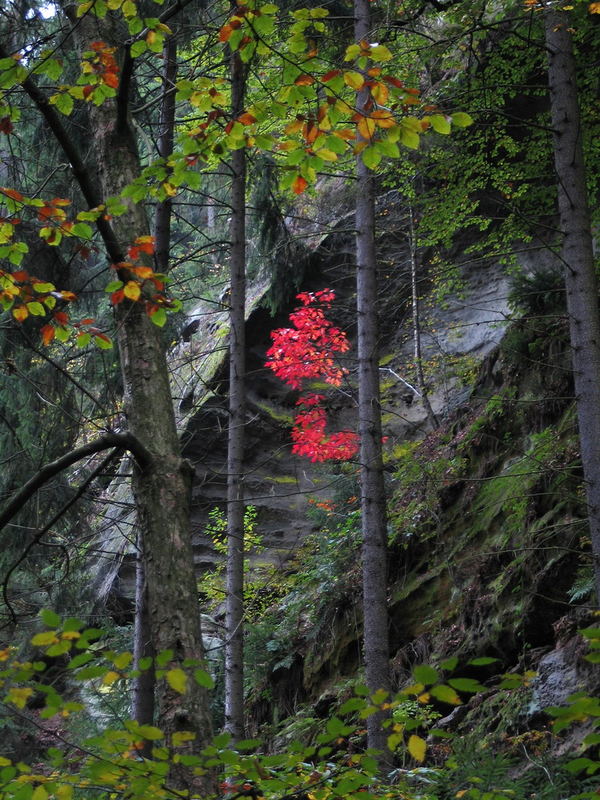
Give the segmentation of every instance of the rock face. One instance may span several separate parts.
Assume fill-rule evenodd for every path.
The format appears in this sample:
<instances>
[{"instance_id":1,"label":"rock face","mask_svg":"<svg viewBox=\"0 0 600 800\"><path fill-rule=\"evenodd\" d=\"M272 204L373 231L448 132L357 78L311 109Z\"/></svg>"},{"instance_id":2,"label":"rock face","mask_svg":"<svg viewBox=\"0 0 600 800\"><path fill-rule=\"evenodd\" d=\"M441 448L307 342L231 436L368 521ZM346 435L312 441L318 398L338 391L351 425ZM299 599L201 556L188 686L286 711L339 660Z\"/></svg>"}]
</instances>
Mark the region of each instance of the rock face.
<instances>
[{"instance_id":1,"label":"rock face","mask_svg":"<svg viewBox=\"0 0 600 800\"><path fill-rule=\"evenodd\" d=\"M308 498L325 499L331 496L341 475L336 467L316 465L292 455L289 433L298 396L263 367L272 329L286 325L293 302L273 317L261 305L270 282L263 276L249 287L247 309L248 414L247 419L246 502L257 509L257 526L264 550L250 555L251 566L284 568L316 525L308 513ZM194 556L199 578L220 559L206 528L209 513L216 508L225 511L227 427L227 293L217 300L200 302L188 315L180 340L171 351L173 395L185 454L196 467L192 512ZM472 263L462 272L460 292L446 295L441 305L433 294L426 253L421 254L419 285L422 289L421 336L430 400L437 416L443 418L467 399L477 367L502 338L510 314L507 303L507 280L503 266L496 263ZM413 341L405 211L396 193L391 192L384 196L378 210L381 234L379 239L383 421L391 461L394 449L407 440L421 439L429 429L425 408L414 390ZM337 291L333 321L348 332L351 341L354 334L354 277L351 196L339 205L337 219L300 232L312 242L311 269L301 289L311 291L328 286ZM117 492L120 505L111 513L102 536L111 540L111 549L119 554L116 559L95 564L97 594L111 599L118 609L130 610L133 572L131 562L133 517L125 484L115 484L107 491L107 501ZM355 428L355 370L352 351L345 356L344 366L348 369L347 384L329 395L332 427Z\"/></svg>"},{"instance_id":2,"label":"rock face","mask_svg":"<svg viewBox=\"0 0 600 800\"><path fill-rule=\"evenodd\" d=\"M582 636L576 631L582 624L582 620L572 615L559 619L554 626L556 641L555 648L540 659L537 668L537 676L534 682L529 713L534 714L538 711L547 707L564 705L570 695L582 691L595 695L600 687L600 675L598 669L583 658L588 651L588 645ZM588 622L593 623L592 617Z\"/></svg>"}]
</instances>

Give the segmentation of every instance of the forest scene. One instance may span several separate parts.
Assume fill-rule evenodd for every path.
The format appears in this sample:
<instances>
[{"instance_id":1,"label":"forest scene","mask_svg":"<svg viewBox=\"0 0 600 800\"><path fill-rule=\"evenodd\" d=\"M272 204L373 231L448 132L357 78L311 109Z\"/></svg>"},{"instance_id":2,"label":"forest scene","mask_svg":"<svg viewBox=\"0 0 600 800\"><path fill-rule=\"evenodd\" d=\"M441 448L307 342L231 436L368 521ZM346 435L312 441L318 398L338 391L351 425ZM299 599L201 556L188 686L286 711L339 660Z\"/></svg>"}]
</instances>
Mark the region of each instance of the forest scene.
<instances>
[{"instance_id":1,"label":"forest scene","mask_svg":"<svg viewBox=\"0 0 600 800\"><path fill-rule=\"evenodd\" d=\"M0 799L26 800L593 800L600 792L600 3L587 0L229 0L0 0Z\"/></svg>"}]
</instances>

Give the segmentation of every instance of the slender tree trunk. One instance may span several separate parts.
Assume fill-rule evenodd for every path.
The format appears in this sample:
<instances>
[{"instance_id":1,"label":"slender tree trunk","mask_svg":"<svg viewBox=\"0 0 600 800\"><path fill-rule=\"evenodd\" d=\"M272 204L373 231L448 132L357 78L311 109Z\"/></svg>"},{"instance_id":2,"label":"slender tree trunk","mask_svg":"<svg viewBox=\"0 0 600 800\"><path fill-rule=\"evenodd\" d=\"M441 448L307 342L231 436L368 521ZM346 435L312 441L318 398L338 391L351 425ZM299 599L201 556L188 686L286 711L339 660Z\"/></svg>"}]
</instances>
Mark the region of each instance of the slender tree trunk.
<instances>
[{"instance_id":1,"label":"slender tree trunk","mask_svg":"<svg viewBox=\"0 0 600 800\"><path fill-rule=\"evenodd\" d=\"M133 661L134 669L139 669L142 659L153 658L155 654L151 637L151 628L148 603L148 594L145 576L142 537L138 535L137 540L136 565L136 597L133 646ZM155 705L154 701L155 685L155 674L153 664L150 668L141 670L139 676L134 680L132 690L132 718L141 725L153 725ZM140 755L147 757L151 755L152 742L144 741Z\"/></svg>"},{"instance_id":2,"label":"slender tree trunk","mask_svg":"<svg viewBox=\"0 0 600 800\"><path fill-rule=\"evenodd\" d=\"M379 375L377 291L377 267L376 260L373 175L358 155L357 161L356 226L358 361L358 373L361 503L363 539L363 582L364 650L367 684L371 691L390 688L387 597L387 530L386 507L382 454L382 438ZM386 714L382 712L368 717L368 746L382 751L381 762L385 764L389 755L386 744L387 734L381 726ZM356 41L369 40L370 24L369 0L354 0ZM357 101L358 111L368 111L371 100L369 89L359 91Z\"/></svg>"},{"instance_id":3,"label":"slender tree trunk","mask_svg":"<svg viewBox=\"0 0 600 800\"><path fill-rule=\"evenodd\" d=\"M233 152L230 161L232 178L230 240L230 307L229 414L227 481L227 531L228 541L227 574L225 672L225 728L236 740L244 736L243 654L244 576L244 504L243 465L245 430L245 389L244 385L245 363L245 230L246 154L242 148ZM243 111L246 71L239 52L231 55L232 115L234 119Z\"/></svg>"},{"instance_id":4,"label":"slender tree trunk","mask_svg":"<svg viewBox=\"0 0 600 800\"><path fill-rule=\"evenodd\" d=\"M162 98L157 147L160 158L166 159L172 154L174 142L175 108L175 85L177 78L177 44L175 36L169 36L165 41L163 49L163 75ZM167 198L157 205L154 224L155 246L155 258L158 272L167 272L169 268L169 263L171 236L171 220L172 204L171 197Z\"/></svg>"},{"instance_id":5,"label":"slender tree trunk","mask_svg":"<svg viewBox=\"0 0 600 800\"><path fill-rule=\"evenodd\" d=\"M412 207L409 211L410 224L409 237L412 307L412 314L415 370L416 374L416 381L421 397L421 401L426 412L428 420L432 428L436 429L439 423L430 402L424 377L421 344L420 313L417 274L417 250Z\"/></svg>"},{"instance_id":6,"label":"slender tree trunk","mask_svg":"<svg viewBox=\"0 0 600 800\"><path fill-rule=\"evenodd\" d=\"M598 302L598 285L594 266L593 245L582 143L582 134L578 100L575 65L568 13L550 8L545 13L545 28L549 67L548 71L554 144L554 157L558 183L558 202L569 319L573 369L581 447L581 453L586 490L597 599L600 604L600 322Z\"/></svg>"}]
</instances>

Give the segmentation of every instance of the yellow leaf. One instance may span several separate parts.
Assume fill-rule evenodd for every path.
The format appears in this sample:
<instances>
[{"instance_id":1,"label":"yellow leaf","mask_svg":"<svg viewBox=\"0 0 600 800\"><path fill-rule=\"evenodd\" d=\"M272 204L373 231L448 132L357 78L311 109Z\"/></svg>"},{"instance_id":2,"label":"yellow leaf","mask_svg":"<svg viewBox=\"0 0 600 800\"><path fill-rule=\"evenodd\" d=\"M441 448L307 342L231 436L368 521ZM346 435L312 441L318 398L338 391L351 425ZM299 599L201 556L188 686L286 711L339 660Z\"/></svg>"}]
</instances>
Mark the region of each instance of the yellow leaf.
<instances>
[{"instance_id":1,"label":"yellow leaf","mask_svg":"<svg viewBox=\"0 0 600 800\"><path fill-rule=\"evenodd\" d=\"M415 735L411 735L407 746L410 754L416 761L422 762L424 759L426 751L426 741L420 737Z\"/></svg>"},{"instance_id":2,"label":"yellow leaf","mask_svg":"<svg viewBox=\"0 0 600 800\"><path fill-rule=\"evenodd\" d=\"M591 4L590 2L588 9L590 14L600 14L600 2L592 2Z\"/></svg>"},{"instance_id":3,"label":"yellow leaf","mask_svg":"<svg viewBox=\"0 0 600 800\"><path fill-rule=\"evenodd\" d=\"M0 756L0 767L9 766L12 762L8 759Z\"/></svg>"},{"instance_id":4,"label":"yellow leaf","mask_svg":"<svg viewBox=\"0 0 600 800\"><path fill-rule=\"evenodd\" d=\"M128 282L123 289L124 296L133 301L137 301L140 297L141 291L140 285L134 281L128 281Z\"/></svg>"},{"instance_id":5,"label":"yellow leaf","mask_svg":"<svg viewBox=\"0 0 600 800\"><path fill-rule=\"evenodd\" d=\"M359 73L355 71L348 71L343 74L345 84L356 90L360 90L364 84L364 77Z\"/></svg>"},{"instance_id":6,"label":"yellow leaf","mask_svg":"<svg viewBox=\"0 0 600 800\"><path fill-rule=\"evenodd\" d=\"M173 689L181 694L185 693L187 682L187 675L181 668L175 668L167 671L166 676L167 681L172 689Z\"/></svg>"},{"instance_id":7,"label":"yellow leaf","mask_svg":"<svg viewBox=\"0 0 600 800\"><path fill-rule=\"evenodd\" d=\"M74 640L80 638L81 634L79 631L65 631L61 633L60 638L66 640Z\"/></svg>"},{"instance_id":8,"label":"yellow leaf","mask_svg":"<svg viewBox=\"0 0 600 800\"><path fill-rule=\"evenodd\" d=\"M7 700L22 710L25 706L28 698L32 696L34 692L32 688L26 688L13 687L8 691Z\"/></svg>"},{"instance_id":9,"label":"yellow leaf","mask_svg":"<svg viewBox=\"0 0 600 800\"><path fill-rule=\"evenodd\" d=\"M56 631L46 631L37 634L32 638L31 643L35 646L46 646L57 643L59 640L56 634Z\"/></svg>"},{"instance_id":10,"label":"yellow leaf","mask_svg":"<svg viewBox=\"0 0 600 800\"><path fill-rule=\"evenodd\" d=\"M105 685L110 686L121 677L120 674L114 671L109 671L102 677L102 684Z\"/></svg>"},{"instance_id":11,"label":"yellow leaf","mask_svg":"<svg viewBox=\"0 0 600 800\"><path fill-rule=\"evenodd\" d=\"M12 313L15 319L20 322L24 321L29 315L29 313L24 305L13 309Z\"/></svg>"},{"instance_id":12,"label":"yellow leaf","mask_svg":"<svg viewBox=\"0 0 600 800\"><path fill-rule=\"evenodd\" d=\"M333 151L323 148L315 151L315 155L323 159L323 160L332 162L337 161L337 155Z\"/></svg>"},{"instance_id":13,"label":"yellow leaf","mask_svg":"<svg viewBox=\"0 0 600 800\"><path fill-rule=\"evenodd\" d=\"M47 800L48 794L46 790L43 786L39 785L34 790L31 797L31 800Z\"/></svg>"}]
</instances>

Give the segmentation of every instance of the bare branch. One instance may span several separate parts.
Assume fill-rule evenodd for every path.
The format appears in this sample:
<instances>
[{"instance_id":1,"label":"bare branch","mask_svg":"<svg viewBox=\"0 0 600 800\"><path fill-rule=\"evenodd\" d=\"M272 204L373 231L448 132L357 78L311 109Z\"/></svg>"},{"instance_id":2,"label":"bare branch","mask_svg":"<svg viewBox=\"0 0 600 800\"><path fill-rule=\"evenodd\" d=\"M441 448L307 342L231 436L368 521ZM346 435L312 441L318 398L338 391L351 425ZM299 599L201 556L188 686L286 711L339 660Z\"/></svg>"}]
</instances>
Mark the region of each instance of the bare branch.
<instances>
[{"instance_id":1,"label":"bare branch","mask_svg":"<svg viewBox=\"0 0 600 800\"><path fill-rule=\"evenodd\" d=\"M78 448L45 465L16 493L0 515L0 530L19 512L26 501L42 486L51 478L89 455L111 448L119 448L127 450L134 456L140 468L144 471L150 468L153 462L153 457L132 433L106 433L94 441Z\"/></svg>"}]
</instances>

